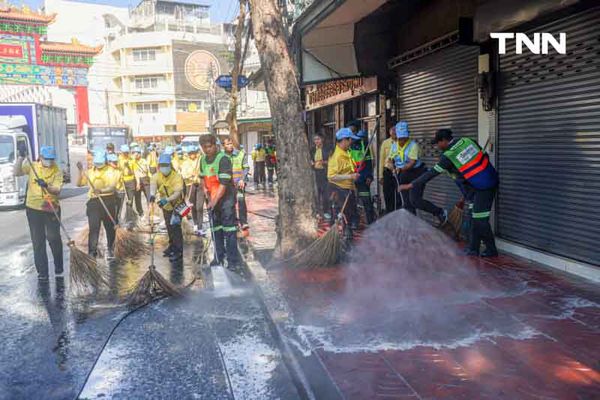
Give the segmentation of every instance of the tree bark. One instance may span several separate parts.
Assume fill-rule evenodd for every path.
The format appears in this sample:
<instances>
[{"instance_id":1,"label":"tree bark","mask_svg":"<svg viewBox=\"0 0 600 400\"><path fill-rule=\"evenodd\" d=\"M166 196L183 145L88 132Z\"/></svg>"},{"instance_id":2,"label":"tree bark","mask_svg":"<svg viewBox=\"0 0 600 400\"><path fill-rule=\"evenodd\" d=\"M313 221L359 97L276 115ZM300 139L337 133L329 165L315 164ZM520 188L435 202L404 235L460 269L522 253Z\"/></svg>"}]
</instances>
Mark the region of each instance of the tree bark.
<instances>
[{"instance_id":1,"label":"tree bark","mask_svg":"<svg viewBox=\"0 0 600 400\"><path fill-rule=\"evenodd\" d=\"M278 165L277 175L278 179L278 195L279 209L278 230L279 250L284 257L303 249L309 241L314 240L316 236L315 202L315 184L310 162L308 139L305 133L305 126L296 69L287 46L287 36L276 0L249 0L254 39L258 50L265 78L265 84L271 112L274 133L276 138Z\"/></svg>"},{"instance_id":2,"label":"tree bark","mask_svg":"<svg viewBox=\"0 0 600 400\"><path fill-rule=\"evenodd\" d=\"M246 10L247 0L240 0L239 5L240 6L237 25L235 33L234 54L234 58L232 72L232 85L230 103L230 107L226 119L229 127L230 137L233 142L235 148L239 148L239 136L237 120L237 110L239 102L239 95L238 78L242 71L242 67L243 63L241 54L242 50L242 37L244 29L246 14Z\"/></svg>"}]
</instances>

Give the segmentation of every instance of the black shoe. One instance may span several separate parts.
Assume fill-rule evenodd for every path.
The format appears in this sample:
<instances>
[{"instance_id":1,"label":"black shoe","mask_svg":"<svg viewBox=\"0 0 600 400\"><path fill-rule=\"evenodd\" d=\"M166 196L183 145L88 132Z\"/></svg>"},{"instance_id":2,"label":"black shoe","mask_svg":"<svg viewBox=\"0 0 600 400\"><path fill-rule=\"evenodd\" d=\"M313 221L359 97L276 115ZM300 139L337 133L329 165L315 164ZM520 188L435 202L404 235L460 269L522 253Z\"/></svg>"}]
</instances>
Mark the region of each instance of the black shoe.
<instances>
[{"instance_id":1,"label":"black shoe","mask_svg":"<svg viewBox=\"0 0 600 400\"><path fill-rule=\"evenodd\" d=\"M487 249L483 252L482 252L480 256L483 258L497 257L498 255L498 251L496 250L487 250Z\"/></svg>"},{"instance_id":2,"label":"black shoe","mask_svg":"<svg viewBox=\"0 0 600 400\"><path fill-rule=\"evenodd\" d=\"M169 247L163 251L163 256L166 257L170 257L173 253L174 255L174 250L170 247Z\"/></svg>"},{"instance_id":3,"label":"black shoe","mask_svg":"<svg viewBox=\"0 0 600 400\"><path fill-rule=\"evenodd\" d=\"M222 266L222 264L217 258L213 258L213 259L210 264L209 266L211 267L218 266Z\"/></svg>"},{"instance_id":4,"label":"black shoe","mask_svg":"<svg viewBox=\"0 0 600 400\"><path fill-rule=\"evenodd\" d=\"M63 267L57 268L55 265L55 276L59 277L62 276L64 272Z\"/></svg>"},{"instance_id":5,"label":"black shoe","mask_svg":"<svg viewBox=\"0 0 600 400\"><path fill-rule=\"evenodd\" d=\"M177 262L183 259L183 252L175 252L170 255L169 257L169 261L172 262Z\"/></svg>"}]
</instances>

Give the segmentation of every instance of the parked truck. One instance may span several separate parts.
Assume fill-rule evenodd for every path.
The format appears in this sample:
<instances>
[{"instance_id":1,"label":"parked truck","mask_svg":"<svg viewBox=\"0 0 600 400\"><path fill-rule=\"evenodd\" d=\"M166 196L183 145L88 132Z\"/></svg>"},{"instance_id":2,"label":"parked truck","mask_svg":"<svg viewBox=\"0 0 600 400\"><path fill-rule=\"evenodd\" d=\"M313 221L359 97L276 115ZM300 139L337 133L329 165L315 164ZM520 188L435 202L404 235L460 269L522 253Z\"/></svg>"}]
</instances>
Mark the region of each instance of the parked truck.
<instances>
[{"instance_id":1,"label":"parked truck","mask_svg":"<svg viewBox=\"0 0 600 400\"><path fill-rule=\"evenodd\" d=\"M18 177L14 175L13 166L19 154L25 152L31 160L37 160L39 156L39 150L42 145L50 145L56 148L56 163L62 171L65 182L70 182L70 171L69 152L67 136L67 122L66 109L33 103L0 103L0 207L12 207L24 204L27 185L27 176Z\"/></svg>"}]
</instances>

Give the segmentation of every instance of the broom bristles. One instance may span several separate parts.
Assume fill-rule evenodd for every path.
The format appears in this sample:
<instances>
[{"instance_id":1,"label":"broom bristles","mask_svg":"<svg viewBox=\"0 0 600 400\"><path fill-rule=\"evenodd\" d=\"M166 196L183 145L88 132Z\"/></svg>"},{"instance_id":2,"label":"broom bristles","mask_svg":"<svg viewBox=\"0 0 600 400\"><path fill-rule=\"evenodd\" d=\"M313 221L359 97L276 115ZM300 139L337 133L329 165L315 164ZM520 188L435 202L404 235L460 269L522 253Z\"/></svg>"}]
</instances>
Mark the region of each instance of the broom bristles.
<instances>
[{"instance_id":1,"label":"broom bristles","mask_svg":"<svg viewBox=\"0 0 600 400\"><path fill-rule=\"evenodd\" d=\"M463 214L463 210L456 205L455 205L451 211L448 216L448 222L451 228L452 228L453 234L456 239L460 239L460 232L462 224Z\"/></svg>"},{"instance_id":2,"label":"broom bristles","mask_svg":"<svg viewBox=\"0 0 600 400\"><path fill-rule=\"evenodd\" d=\"M131 290L127 301L130 306L135 306L147 304L157 298L164 297L177 297L181 295L179 289L161 275L154 266L150 266L148 270L137 283L135 287Z\"/></svg>"},{"instance_id":3,"label":"broom bristles","mask_svg":"<svg viewBox=\"0 0 600 400\"><path fill-rule=\"evenodd\" d=\"M134 227L137 225L138 221L137 215L134 210L132 205L127 204L126 206L125 217L125 223L129 228L129 226Z\"/></svg>"},{"instance_id":4,"label":"broom bristles","mask_svg":"<svg viewBox=\"0 0 600 400\"><path fill-rule=\"evenodd\" d=\"M99 267L95 259L81 250L73 243L69 243L70 251L70 279L72 284L76 287L82 289L90 287L97 289L103 286L107 287L109 286L106 272Z\"/></svg>"},{"instance_id":5,"label":"broom bristles","mask_svg":"<svg viewBox=\"0 0 600 400\"><path fill-rule=\"evenodd\" d=\"M116 259L135 258L146 252L147 248L143 240L142 240L137 232L132 231L120 226L116 226L116 234L114 246L114 255Z\"/></svg>"},{"instance_id":6,"label":"broom bristles","mask_svg":"<svg viewBox=\"0 0 600 400\"><path fill-rule=\"evenodd\" d=\"M332 266L339 262L342 245L342 240L337 221L326 234L314 241L305 249L283 262L286 266L293 268L310 268L327 267Z\"/></svg>"}]
</instances>

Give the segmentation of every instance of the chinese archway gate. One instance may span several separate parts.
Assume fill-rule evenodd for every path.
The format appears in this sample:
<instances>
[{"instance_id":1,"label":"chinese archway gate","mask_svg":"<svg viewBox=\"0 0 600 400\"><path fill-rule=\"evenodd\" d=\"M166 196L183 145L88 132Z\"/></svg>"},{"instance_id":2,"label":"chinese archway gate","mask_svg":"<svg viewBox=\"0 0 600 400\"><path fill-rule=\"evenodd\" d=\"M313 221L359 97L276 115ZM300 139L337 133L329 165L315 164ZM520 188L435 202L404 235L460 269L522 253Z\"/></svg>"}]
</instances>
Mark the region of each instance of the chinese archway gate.
<instances>
[{"instance_id":1,"label":"chinese archway gate","mask_svg":"<svg viewBox=\"0 0 600 400\"><path fill-rule=\"evenodd\" d=\"M71 43L52 42L44 40L46 36L48 25L53 22L56 15L48 15L32 12L27 7L19 8L0 5L0 84L36 85L55 86L72 90L75 96L77 123L77 132L81 134L85 124L89 123L88 87L87 73L93 62L93 58L102 50L102 46L94 47L84 45L73 39Z\"/></svg>"}]
</instances>

